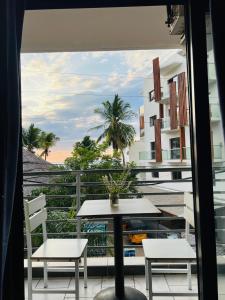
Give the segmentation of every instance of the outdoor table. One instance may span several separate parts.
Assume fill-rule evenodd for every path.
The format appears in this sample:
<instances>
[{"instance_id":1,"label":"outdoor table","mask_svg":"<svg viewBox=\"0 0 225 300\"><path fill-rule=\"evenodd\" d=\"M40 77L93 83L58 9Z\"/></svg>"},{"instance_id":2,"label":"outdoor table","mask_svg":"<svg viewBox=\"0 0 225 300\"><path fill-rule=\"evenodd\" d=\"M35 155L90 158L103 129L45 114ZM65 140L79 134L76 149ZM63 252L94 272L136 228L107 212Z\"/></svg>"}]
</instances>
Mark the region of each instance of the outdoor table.
<instances>
[{"instance_id":1,"label":"outdoor table","mask_svg":"<svg viewBox=\"0 0 225 300\"><path fill-rule=\"evenodd\" d=\"M95 296L94 300L115 300L119 299L128 300L147 300L146 296L139 291L133 288L129 287L124 287L124 274L123 251L123 242L122 219L123 216L130 216L153 215L157 215L161 213L151 202L149 199L141 198L135 198L130 199L120 199L118 206L111 206L109 200L86 200L81 207L76 217L86 218L84 217L96 217L100 218L111 217L113 218L114 232L115 265L115 288L111 287L101 291Z\"/></svg>"}]
</instances>

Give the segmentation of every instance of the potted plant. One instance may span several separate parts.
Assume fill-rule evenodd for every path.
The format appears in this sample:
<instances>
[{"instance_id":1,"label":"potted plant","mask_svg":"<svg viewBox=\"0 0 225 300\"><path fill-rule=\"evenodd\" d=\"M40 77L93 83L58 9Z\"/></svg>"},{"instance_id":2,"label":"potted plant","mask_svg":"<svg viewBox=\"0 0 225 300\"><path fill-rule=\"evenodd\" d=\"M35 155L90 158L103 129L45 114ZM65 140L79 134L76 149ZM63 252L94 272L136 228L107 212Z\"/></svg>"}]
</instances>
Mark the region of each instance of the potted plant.
<instances>
[{"instance_id":1,"label":"potted plant","mask_svg":"<svg viewBox=\"0 0 225 300\"><path fill-rule=\"evenodd\" d=\"M132 182L133 181L127 181L127 179L130 174L130 169L127 169L123 171L118 178L119 179L114 179L111 174L110 174L103 176L102 175L102 180L109 194L109 198L111 206L117 206L119 203L119 195L121 192L125 192L128 191L129 188Z\"/></svg>"}]
</instances>

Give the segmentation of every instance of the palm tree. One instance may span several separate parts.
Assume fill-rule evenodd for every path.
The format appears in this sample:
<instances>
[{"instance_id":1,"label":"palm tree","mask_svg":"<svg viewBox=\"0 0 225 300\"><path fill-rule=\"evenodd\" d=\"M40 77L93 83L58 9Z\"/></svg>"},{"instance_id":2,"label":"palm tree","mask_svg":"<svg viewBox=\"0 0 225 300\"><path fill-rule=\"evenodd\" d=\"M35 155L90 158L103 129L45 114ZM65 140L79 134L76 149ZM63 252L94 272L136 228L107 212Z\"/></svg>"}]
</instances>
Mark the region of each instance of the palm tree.
<instances>
[{"instance_id":1,"label":"palm tree","mask_svg":"<svg viewBox=\"0 0 225 300\"><path fill-rule=\"evenodd\" d=\"M123 150L128 146L134 141L135 134L135 130L133 126L124 122L129 121L136 115L131 109L130 103L125 102L116 94L112 102L108 101L108 100L102 103L102 107L95 109L95 113L99 114L104 120L104 124L92 128L98 130L103 129L102 134L98 137L97 142L101 141L103 138L107 142L110 147L112 145L114 151L121 151L123 161L123 165L125 165L125 158Z\"/></svg>"},{"instance_id":2,"label":"palm tree","mask_svg":"<svg viewBox=\"0 0 225 300\"><path fill-rule=\"evenodd\" d=\"M50 132L46 132L42 131L40 135L40 148L44 149L43 150L43 151L40 155L40 156L44 156L45 161L48 155L49 155L50 149L50 148L54 146L59 139L54 133Z\"/></svg>"},{"instance_id":3,"label":"palm tree","mask_svg":"<svg viewBox=\"0 0 225 300\"><path fill-rule=\"evenodd\" d=\"M28 150L33 153L35 148L37 149L40 147L39 142L40 137L41 129L38 128L34 126L33 122L28 128L29 129L22 129L22 138L23 146Z\"/></svg>"}]
</instances>

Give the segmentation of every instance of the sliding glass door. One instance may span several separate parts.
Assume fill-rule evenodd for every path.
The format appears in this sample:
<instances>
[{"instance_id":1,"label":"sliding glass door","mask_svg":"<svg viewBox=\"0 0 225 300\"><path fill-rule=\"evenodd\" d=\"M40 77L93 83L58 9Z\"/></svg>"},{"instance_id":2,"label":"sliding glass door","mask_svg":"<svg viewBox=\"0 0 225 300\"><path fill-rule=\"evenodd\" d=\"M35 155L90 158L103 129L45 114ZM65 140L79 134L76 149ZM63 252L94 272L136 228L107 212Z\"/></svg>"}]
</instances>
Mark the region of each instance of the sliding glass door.
<instances>
[{"instance_id":1,"label":"sliding glass door","mask_svg":"<svg viewBox=\"0 0 225 300\"><path fill-rule=\"evenodd\" d=\"M214 175L213 186L213 199L214 205L215 227L216 252L217 262L217 271L218 295L220 300L225 299L225 157L224 138L220 106L218 92L218 88L215 65L213 44L212 27L210 15L207 12L206 17L206 26L207 48L208 85L209 97L210 122L211 132L212 169Z\"/></svg>"}]
</instances>

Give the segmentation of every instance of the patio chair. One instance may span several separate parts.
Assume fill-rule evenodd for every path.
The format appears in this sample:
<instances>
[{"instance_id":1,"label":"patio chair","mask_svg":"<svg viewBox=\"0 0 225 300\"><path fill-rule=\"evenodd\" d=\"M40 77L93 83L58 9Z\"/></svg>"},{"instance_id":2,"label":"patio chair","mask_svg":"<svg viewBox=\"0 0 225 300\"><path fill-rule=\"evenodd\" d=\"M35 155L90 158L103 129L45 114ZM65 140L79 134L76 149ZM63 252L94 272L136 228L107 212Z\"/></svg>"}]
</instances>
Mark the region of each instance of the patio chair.
<instances>
[{"instance_id":1,"label":"patio chair","mask_svg":"<svg viewBox=\"0 0 225 300\"><path fill-rule=\"evenodd\" d=\"M161 292L153 293L152 288L152 262L163 263L183 263L187 264L187 268L183 271L187 274L188 286L189 291L192 289L191 274L191 263L196 262L196 254L189 243L190 227L191 224L194 228L193 203L193 199L192 194L188 193L184 193L184 201L185 205L184 209L185 227L185 239L145 239L142 241L145 258L145 266L146 288L149 292L149 300L151 300L153 296L178 296L197 295L197 293L189 292L176 293L168 292ZM170 272L172 273L172 269Z\"/></svg>"},{"instance_id":2,"label":"patio chair","mask_svg":"<svg viewBox=\"0 0 225 300\"><path fill-rule=\"evenodd\" d=\"M40 196L30 201L25 200L24 203L25 220L26 234L27 245L28 277L28 300L32 300L33 293L55 293L75 294L75 299L79 300L79 261L83 255L84 259L84 287L87 287L87 239L47 239L46 222L47 218L46 199L46 195L40 195ZM75 284L75 289L66 289L62 290L56 289L47 289L48 285L48 272L54 272L55 269L48 268L48 262L74 262ZM44 284L44 289L33 289L32 286L32 261L43 262ZM32 255L32 240L31 233L42 224L43 243Z\"/></svg>"}]
</instances>

